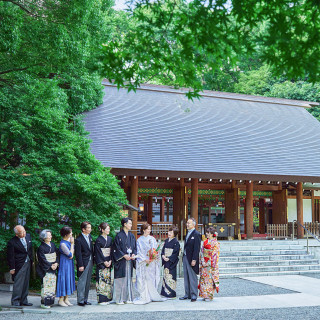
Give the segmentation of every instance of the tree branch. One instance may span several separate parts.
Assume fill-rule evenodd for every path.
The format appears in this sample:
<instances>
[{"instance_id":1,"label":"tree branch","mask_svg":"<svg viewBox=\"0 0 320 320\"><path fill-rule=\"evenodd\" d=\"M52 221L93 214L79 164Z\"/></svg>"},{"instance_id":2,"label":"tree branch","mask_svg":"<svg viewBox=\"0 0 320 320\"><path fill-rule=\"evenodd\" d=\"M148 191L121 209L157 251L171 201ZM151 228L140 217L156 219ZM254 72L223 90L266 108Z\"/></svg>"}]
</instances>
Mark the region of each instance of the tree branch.
<instances>
[{"instance_id":1,"label":"tree branch","mask_svg":"<svg viewBox=\"0 0 320 320\"><path fill-rule=\"evenodd\" d=\"M4 74L17 71L23 71L30 68L35 66L39 66L43 64L34 64L36 65L32 65L27 67L15 69L10 69L5 71L1 71L0 74ZM0 0L0 1L4 1L4 0ZM6 1L8 0L5 0Z\"/></svg>"},{"instance_id":2,"label":"tree branch","mask_svg":"<svg viewBox=\"0 0 320 320\"><path fill-rule=\"evenodd\" d=\"M20 3L16 1L10 0L0 0L1 1L5 2L9 2L19 7L24 11L30 15L32 16L36 16L36 15L26 8Z\"/></svg>"}]
</instances>

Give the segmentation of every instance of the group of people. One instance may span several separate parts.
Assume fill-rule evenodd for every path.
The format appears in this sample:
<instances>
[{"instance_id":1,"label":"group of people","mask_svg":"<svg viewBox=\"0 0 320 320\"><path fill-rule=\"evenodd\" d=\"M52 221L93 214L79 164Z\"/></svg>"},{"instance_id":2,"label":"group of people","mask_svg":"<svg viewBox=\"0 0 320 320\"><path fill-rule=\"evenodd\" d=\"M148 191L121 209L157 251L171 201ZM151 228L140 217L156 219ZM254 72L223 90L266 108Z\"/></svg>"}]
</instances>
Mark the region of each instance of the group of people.
<instances>
[{"instance_id":1,"label":"group of people","mask_svg":"<svg viewBox=\"0 0 320 320\"><path fill-rule=\"evenodd\" d=\"M81 222L81 234L74 240L71 227L63 227L60 231L62 239L58 249L52 241L52 234L50 230L43 230L40 234L41 244L37 250L37 272L42 281L41 292L41 307L50 308L54 303L55 297L59 297L58 304L63 307L73 306L68 298L76 290L74 262L75 256L78 279L77 288L77 304L81 306L90 305L88 298L94 262L96 266L96 289L98 304L105 305L111 303L115 303L120 305L125 303L144 304L154 301L163 301L176 297L177 268L180 252L180 244L176 237L179 230L173 226L169 228L168 237L162 247L151 234L151 227L148 223L142 224L142 234L137 241L131 232L132 224L131 218L123 218L121 222L122 228L113 241L109 235L110 227L106 222L99 224L99 230L101 234L94 243L90 234L92 227L89 222ZM180 300L190 299L192 302L197 300L198 295L206 301L211 301L215 291L219 292L219 272L218 265L220 249L216 231L210 226L206 231L206 239L201 247L201 238L199 232L195 229L196 221L192 218L187 221L188 232L185 240L183 252L183 263L185 295ZM14 227L15 235L8 243L8 250L7 254L10 271L14 281L11 303L15 306L32 306L27 300L32 259L32 241L22 225ZM136 271L136 278L135 287L138 293L138 297L134 298L132 277L134 267ZM160 279L160 263L164 268L160 294L158 290ZM114 271L114 278L112 284L111 275L112 267ZM197 281L199 272L201 281Z\"/></svg>"}]
</instances>

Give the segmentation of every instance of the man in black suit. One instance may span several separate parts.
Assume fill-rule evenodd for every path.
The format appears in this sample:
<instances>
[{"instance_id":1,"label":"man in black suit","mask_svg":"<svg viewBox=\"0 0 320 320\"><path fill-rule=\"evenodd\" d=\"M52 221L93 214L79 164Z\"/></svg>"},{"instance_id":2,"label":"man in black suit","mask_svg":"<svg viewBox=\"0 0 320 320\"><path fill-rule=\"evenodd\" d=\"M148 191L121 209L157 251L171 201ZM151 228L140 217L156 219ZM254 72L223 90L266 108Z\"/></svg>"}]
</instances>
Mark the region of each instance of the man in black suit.
<instances>
[{"instance_id":1,"label":"man in black suit","mask_svg":"<svg viewBox=\"0 0 320 320\"><path fill-rule=\"evenodd\" d=\"M198 290L198 280L197 276L199 273L199 256L201 243L201 239L200 234L195 228L196 224L196 220L194 218L190 218L187 222L187 226L188 232L185 239L184 246L183 262L184 276L185 295L179 299L182 300L191 299L191 303L197 300Z\"/></svg>"},{"instance_id":2,"label":"man in black suit","mask_svg":"<svg viewBox=\"0 0 320 320\"><path fill-rule=\"evenodd\" d=\"M93 266L93 253L94 251L92 239L90 234L91 232L91 224L87 221L81 223L81 228L82 232L80 236L75 240L75 253L77 264L77 273L79 278L77 288L77 302L79 306L92 305L88 301L88 297L90 286L92 272Z\"/></svg>"},{"instance_id":3,"label":"man in black suit","mask_svg":"<svg viewBox=\"0 0 320 320\"><path fill-rule=\"evenodd\" d=\"M25 232L24 226L18 225L14 228L15 236L8 242L7 249L7 259L11 274L14 281L11 303L14 306L32 306L32 303L28 303L27 299L29 286L30 275L31 265L33 261L32 256L32 244L30 235Z\"/></svg>"}]
</instances>

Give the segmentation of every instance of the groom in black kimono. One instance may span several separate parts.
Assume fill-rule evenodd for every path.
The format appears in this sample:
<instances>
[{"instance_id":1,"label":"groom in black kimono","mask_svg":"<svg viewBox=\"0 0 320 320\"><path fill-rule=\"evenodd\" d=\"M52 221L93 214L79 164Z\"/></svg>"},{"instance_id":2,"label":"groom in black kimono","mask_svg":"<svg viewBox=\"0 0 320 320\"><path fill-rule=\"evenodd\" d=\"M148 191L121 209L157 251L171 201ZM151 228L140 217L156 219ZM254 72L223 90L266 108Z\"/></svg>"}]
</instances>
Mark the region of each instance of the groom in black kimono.
<instances>
[{"instance_id":1,"label":"groom in black kimono","mask_svg":"<svg viewBox=\"0 0 320 320\"><path fill-rule=\"evenodd\" d=\"M135 267L135 260L137 252L136 240L134 236L130 231L132 227L132 219L127 217L122 219L121 223L123 228L116 236L113 245L113 254L114 276L114 281L113 302L118 304L133 303L132 280L133 267Z\"/></svg>"}]
</instances>

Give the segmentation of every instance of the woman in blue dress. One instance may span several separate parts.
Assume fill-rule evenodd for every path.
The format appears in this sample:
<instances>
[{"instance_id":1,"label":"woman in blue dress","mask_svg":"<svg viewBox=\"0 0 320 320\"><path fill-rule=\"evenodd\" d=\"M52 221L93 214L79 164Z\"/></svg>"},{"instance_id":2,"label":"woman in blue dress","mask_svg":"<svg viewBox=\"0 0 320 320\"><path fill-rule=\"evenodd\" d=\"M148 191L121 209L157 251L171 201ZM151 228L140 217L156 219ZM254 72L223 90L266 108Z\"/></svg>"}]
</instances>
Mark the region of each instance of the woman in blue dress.
<instances>
[{"instance_id":1,"label":"woman in blue dress","mask_svg":"<svg viewBox=\"0 0 320 320\"><path fill-rule=\"evenodd\" d=\"M72 305L68 299L68 296L72 294L75 290L75 277L73 255L74 257L74 239L72 236L72 229L69 227L64 227L59 231L63 239L61 240L59 248L60 256L60 263L59 267L58 276L56 296L60 297L58 303L60 306L67 307Z\"/></svg>"}]
</instances>

